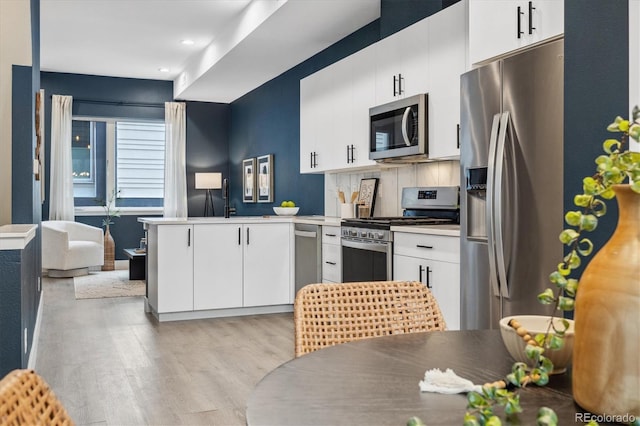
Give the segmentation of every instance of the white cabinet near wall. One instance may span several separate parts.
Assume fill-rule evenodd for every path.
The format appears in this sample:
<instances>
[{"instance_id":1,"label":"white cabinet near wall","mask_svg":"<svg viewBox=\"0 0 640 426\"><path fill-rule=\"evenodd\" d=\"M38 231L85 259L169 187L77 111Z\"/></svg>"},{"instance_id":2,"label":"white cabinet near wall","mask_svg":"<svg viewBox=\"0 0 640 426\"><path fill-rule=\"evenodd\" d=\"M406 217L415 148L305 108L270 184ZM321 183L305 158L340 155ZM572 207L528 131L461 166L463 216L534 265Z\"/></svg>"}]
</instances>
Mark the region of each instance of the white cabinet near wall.
<instances>
[{"instance_id":1,"label":"white cabinet near wall","mask_svg":"<svg viewBox=\"0 0 640 426\"><path fill-rule=\"evenodd\" d=\"M436 299L444 317L449 330L456 330L460 328L460 302L459 237L436 235L430 235L406 232L394 232L393 280L420 281L428 287Z\"/></svg>"},{"instance_id":2,"label":"white cabinet near wall","mask_svg":"<svg viewBox=\"0 0 640 426\"><path fill-rule=\"evenodd\" d=\"M342 283L341 228L337 226L322 226L322 281L325 283Z\"/></svg>"},{"instance_id":3,"label":"white cabinet near wall","mask_svg":"<svg viewBox=\"0 0 640 426\"><path fill-rule=\"evenodd\" d=\"M428 85L428 107L429 159L444 159L459 158L460 152L459 127L460 107L460 75L467 71L467 27L466 23L467 7L466 1L461 1L433 15L428 18L428 50L429 62Z\"/></svg>"},{"instance_id":4,"label":"white cabinet near wall","mask_svg":"<svg viewBox=\"0 0 640 426\"><path fill-rule=\"evenodd\" d=\"M376 73L375 102L377 106L399 99L427 92L427 79L429 60L427 51L428 21L424 19L404 29L383 39L375 44L376 54Z\"/></svg>"},{"instance_id":5,"label":"white cabinet near wall","mask_svg":"<svg viewBox=\"0 0 640 426\"><path fill-rule=\"evenodd\" d=\"M195 224L194 229L195 234L194 271L194 288L193 292L194 310L203 310L239 307L243 305L243 263L242 224Z\"/></svg>"},{"instance_id":6,"label":"white cabinet near wall","mask_svg":"<svg viewBox=\"0 0 640 426\"><path fill-rule=\"evenodd\" d=\"M564 1L558 0L534 0L530 1L514 0L469 0L469 50L470 60L472 64L480 63L487 60L547 39L562 34L564 30Z\"/></svg>"},{"instance_id":7,"label":"white cabinet near wall","mask_svg":"<svg viewBox=\"0 0 640 426\"><path fill-rule=\"evenodd\" d=\"M194 230L193 225L170 225L158 227L155 237L157 239L157 271L154 275L156 293L155 306L159 312L179 312L193 310L193 280Z\"/></svg>"},{"instance_id":8,"label":"white cabinet near wall","mask_svg":"<svg viewBox=\"0 0 640 426\"><path fill-rule=\"evenodd\" d=\"M244 288L243 307L289 304L293 303L292 277L292 251L291 247L292 231L292 225L288 223L277 223L273 224L258 223L244 225L243 247L244 277Z\"/></svg>"},{"instance_id":9,"label":"white cabinet near wall","mask_svg":"<svg viewBox=\"0 0 640 426\"><path fill-rule=\"evenodd\" d=\"M368 158L369 122L368 110L375 103L375 52L373 48L366 48L301 80L300 87L300 173L312 173L359 168L377 164Z\"/></svg>"}]
</instances>

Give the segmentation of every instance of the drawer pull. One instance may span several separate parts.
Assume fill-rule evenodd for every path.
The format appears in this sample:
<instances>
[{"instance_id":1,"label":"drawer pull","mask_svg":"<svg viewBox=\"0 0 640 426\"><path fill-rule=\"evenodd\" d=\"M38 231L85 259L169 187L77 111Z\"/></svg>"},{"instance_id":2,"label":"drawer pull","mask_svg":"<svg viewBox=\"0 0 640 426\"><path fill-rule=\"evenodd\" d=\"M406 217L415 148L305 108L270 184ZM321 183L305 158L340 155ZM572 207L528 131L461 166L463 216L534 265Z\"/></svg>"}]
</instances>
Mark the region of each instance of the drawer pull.
<instances>
[{"instance_id":1,"label":"drawer pull","mask_svg":"<svg viewBox=\"0 0 640 426\"><path fill-rule=\"evenodd\" d=\"M336 262L326 261L324 262L327 264L332 265L336 265Z\"/></svg>"},{"instance_id":2,"label":"drawer pull","mask_svg":"<svg viewBox=\"0 0 640 426\"><path fill-rule=\"evenodd\" d=\"M415 246L419 248L429 249L433 249L433 246L429 246L423 245L422 245L419 244Z\"/></svg>"},{"instance_id":3,"label":"drawer pull","mask_svg":"<svg viewBox=\"0 0 640 426\"><path fill-rule=\"evenodd\" d=\"M334 234L329 234L325 233L325 236L330 237L335 237L338 235Z\"/></svg>"}]
</instances>

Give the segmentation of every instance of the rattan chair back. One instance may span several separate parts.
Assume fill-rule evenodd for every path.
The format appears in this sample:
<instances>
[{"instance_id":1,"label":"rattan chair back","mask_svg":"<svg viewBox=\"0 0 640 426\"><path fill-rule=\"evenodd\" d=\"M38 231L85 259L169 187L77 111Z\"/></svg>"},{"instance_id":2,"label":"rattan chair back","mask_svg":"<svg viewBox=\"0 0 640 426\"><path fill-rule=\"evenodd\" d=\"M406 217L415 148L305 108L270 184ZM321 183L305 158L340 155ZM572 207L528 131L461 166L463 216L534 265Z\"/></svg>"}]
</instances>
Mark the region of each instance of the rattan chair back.
<instances>
[{"instance_id":1,"label":"rattan chair back","mask_svg":"<svg viewBox=\"0 0 640 426\"><path fill-rule=\"evenodd\" d=\"M300 289L296 295L294 307L295 357L326 347L359 339L395 334L429 331L446 329L446 325L437 302L428 288L420 282L379 281L333 284L310 284Z\"/></svg>"},{"instance_id":2,"label":"rattan chair back","mask_svg":"<svg viewBox=\"0 0 640 426\"><path fill-rule=\"evenodd\" d=\"M74 424L67 412L48 385L44 380L32 370L14 370L7 374L0 382L0 426L13 426L34 425L69 426Z\"/></svg>"}]
</instances>

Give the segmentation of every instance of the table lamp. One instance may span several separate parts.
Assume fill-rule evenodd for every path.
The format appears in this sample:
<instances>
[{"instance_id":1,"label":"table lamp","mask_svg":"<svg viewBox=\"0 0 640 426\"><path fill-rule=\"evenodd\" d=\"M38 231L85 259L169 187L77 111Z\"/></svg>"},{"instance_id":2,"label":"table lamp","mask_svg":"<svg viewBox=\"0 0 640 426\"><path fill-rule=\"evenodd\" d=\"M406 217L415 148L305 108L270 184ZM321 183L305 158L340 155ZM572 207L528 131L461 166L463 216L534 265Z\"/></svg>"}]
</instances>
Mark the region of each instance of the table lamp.
<instances>
[{"instance_id":1,"label":"table lamp","mask_svg":"<svg viewBox=\"0 0 640 426\"><path fill-rule=\"evenodd\" d=\"M214 189L222 189L222 173L216 172L210 173L195 173L195 189L207 189L203 216L215 216L213 200L211 190Z\"/></svg>"}]
</instances>

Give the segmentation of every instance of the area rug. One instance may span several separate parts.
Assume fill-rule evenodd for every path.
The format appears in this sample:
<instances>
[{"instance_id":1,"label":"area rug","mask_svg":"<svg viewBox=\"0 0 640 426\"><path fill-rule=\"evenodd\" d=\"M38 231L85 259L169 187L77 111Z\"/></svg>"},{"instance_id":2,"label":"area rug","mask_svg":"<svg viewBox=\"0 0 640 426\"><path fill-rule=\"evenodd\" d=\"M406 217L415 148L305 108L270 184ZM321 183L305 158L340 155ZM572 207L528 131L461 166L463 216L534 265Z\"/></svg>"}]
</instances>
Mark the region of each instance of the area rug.
<instances>
[{"instance_id":1,"label":"area rug","mask_svg":"<svg viewBox=\"0 0 640 426\"><path fill-rule=\"evenodd\" d=\"M112 271L104 271L90 272L89 275L74 277L75 295L76 299L108 298L116 297L145 296L145 280L129 280L129 270L116 270Z\"/></svg>"}]
</instances>

